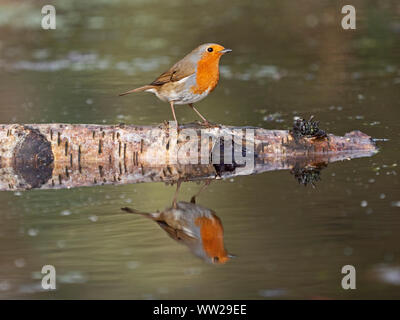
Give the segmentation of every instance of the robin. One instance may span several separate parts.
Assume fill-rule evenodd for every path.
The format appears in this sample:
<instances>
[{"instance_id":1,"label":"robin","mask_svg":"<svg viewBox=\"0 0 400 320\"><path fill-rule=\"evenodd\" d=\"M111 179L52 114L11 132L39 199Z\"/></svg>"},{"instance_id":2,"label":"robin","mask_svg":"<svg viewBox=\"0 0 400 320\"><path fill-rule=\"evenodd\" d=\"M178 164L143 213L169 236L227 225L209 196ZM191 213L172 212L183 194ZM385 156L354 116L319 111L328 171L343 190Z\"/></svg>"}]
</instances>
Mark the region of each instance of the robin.
<instances>
[{"instance_id":1,"label":"robin","mask_svg":"<svg viewBox=\"0 0 400 320\"><path fill-rule=\"evenodd\" d=\"M233 51L218 44L208 43L199 46L175 64L167 71L162 74L150 84L120 94L120 96L136 92L142 92L142 91L154 93L159 99L170 104L174 119L178 127L177 120L175 114L174 105L188 104L200 117L207 126L208 122L193 105L193 104L205 98L215 88L218 83L219 77L219 60L223 54Z\"/></svg>"},{"instance_id":2,"label":"robin","mask_svg":"<svg viewBox=\"0 0 400 320\"><path fill-rule=\"evenodd\" d=\"M224 246L223 235L223 227L220 218L211 210L196 204L196 196L192 197L191 202L177 201L176 199L180 184L179 182L177 190L174 198L172 207L168 208L161 212L151 213L140 212L126 207L121 210L131 213L140 214L158 223L161 228L174 240L185 245L197 256L210 263L219 264L225 263L234 256L229 254Z\"/></svg>"}]
</instances>

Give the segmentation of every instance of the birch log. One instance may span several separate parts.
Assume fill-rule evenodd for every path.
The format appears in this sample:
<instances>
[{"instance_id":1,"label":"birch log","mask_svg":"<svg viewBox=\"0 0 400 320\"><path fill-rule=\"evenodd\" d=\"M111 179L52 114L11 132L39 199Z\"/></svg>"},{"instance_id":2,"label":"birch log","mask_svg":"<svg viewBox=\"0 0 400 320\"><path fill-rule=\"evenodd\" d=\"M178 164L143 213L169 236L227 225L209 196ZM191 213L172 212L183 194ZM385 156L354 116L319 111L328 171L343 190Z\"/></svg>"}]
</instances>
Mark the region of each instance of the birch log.
<instances>
[{"instance_id":1,"label":"birch log","mask_svg":"<svg viewBox=\"0 0 400 320\"><path fill-rule=\"evenodd\" d=\"M323 137L296 136L285 130L269 130L261 128L218 126L206 128L196 124L181 126L179 132L165 124L157 126L68 124L33 124L27 125L11 124L0 126L0 190L25 190L33 188L65 188L103 184L118 184L157 181L167 181L206 179L256 173L272 170L290 169L300 162L305 164L334 161L358 157L370 156L377 152L376 145L369 136L358 131L351 132L342 137L329 134ZM255 165L249 166L220 162L230 139L232 150L240 143L240 152L251 158ZM212 156L218 154L218 159ZM205 154L205 158L200 157Z\"/></svg>"}]
</instances>

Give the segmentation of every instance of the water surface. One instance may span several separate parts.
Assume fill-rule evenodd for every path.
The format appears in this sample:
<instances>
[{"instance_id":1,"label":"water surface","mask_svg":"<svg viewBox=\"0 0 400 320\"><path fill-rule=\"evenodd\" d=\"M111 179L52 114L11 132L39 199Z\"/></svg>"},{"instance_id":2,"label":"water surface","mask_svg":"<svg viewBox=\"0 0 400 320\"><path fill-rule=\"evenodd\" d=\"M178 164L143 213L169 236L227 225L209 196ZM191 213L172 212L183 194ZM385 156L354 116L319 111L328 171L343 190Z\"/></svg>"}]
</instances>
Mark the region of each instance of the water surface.
<instances>
[{"instance_id":1,"label":"water surface","mask_svg":"<svg viewBox=\"0 0 400 320\"><path fill-rule=\"evenodd\" d=\"M99 298L124 299L177 299L366 298L400 298L400 193L399 178L400 108L400 6L397 1L352 1L357 10L357 30L345 32L340 26L340 5L333 1L309 1L300 6L290 1L182 1L54 1L57 11L57 30L45 31L40 28L40 5L35 1L20 2L0 0L0 123L108 123L157 124L171 117L169 106L148 93L117 98L118 93L149 82L201 42L218 42L234 50L222 58L221 80L215 91L197 107L212 122L241 126L249 125L277 129L289 128L295 116L309 117L312 113L319 119L324 130L341 135L357 128L375 138L390 139L379 143L380 152L372 157L334 163L321 171L321 179L314 187L300 185L289 171L279 171L212 182L198 197L197 203L216 212L224 227L226 249L238 256L223 265L207 264L172 239L153 222L140 216L126 214L119 209L125 206L152 213L170 206L176 187L157 183L0 193L0 298L66 299ZM41 267L46 264L55 265L57 272L57 291L41 291ZM341 289L341 268L349 263L357 269L357 290ZM178 199L188 201L201 188L200 184L189 182L182 185ZM188 107L179 106L176 113L180 122L198 120Z\"/></svg>"}]
</instances>

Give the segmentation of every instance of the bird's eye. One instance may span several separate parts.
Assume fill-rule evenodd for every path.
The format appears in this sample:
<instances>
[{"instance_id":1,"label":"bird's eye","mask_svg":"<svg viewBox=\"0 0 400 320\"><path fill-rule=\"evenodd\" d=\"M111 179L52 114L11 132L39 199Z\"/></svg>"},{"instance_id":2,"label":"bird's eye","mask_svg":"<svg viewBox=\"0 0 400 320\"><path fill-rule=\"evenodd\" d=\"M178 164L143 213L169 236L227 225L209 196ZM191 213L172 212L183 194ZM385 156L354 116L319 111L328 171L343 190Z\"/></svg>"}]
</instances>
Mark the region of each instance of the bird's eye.
<instances>
[{"instance_id":1,"label":"bird's eye","mask_svg":"<svg viewBox=\"0 0 400 320\"><path fill-rule=\"evenodd\" d=\"M207 50L208 52L212 52L213 50L212 46L211 48L210 46Z\"/></svg>"}]
</instances>

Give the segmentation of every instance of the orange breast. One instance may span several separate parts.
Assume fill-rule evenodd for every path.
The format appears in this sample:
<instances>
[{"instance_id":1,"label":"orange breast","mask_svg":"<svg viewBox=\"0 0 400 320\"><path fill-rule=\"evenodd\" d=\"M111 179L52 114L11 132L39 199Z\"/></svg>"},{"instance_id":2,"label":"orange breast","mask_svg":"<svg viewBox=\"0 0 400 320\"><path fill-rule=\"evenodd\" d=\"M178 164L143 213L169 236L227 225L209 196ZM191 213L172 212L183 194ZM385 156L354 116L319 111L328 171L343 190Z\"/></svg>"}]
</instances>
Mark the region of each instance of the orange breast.
<instances>
[{"instance_id":1,"label":"orange breast","mask_svg":"<svg viewBox=\"0 0 400 320\"><path fill-rule=\"evenodd\" d=\"M210 57L206 56L201 59L198 63L196 77L196 86L191 87L191 91L196 94L201 94L207 90L210 90L210 92L215 88L218 82L219 78L219 57Z\"/></svg>"},{"instance_id":2,"label":"orange breast","mask_svg":"<svg viewBox=\"0 0 400 320\"><path fill-rule=\"evenodd\" d=\"M227 252L224 246L223 235L223 228L219 218L214 216L215 217L211 219L206 217L201 217L196 219L196 223L200 228L200 232L205 253L210 257L219 257L219 263L223 263L228 260L227 256Z\"/></svg>"}]
</instances>

